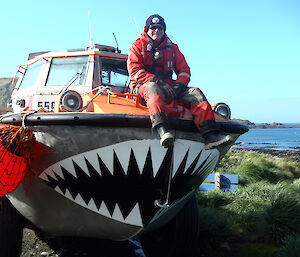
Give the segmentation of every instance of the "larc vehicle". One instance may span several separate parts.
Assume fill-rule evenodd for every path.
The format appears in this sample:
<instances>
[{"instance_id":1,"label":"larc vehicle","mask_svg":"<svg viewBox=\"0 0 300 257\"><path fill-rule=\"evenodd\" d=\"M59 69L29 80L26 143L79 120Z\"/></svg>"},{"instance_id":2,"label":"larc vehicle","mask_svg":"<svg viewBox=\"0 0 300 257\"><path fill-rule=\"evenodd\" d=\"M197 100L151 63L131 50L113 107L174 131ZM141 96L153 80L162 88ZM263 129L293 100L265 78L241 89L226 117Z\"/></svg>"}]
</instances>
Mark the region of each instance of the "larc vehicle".
<instances>
[{"instance_id":1,"label":"larc vehicle","mask_svg":"<svg viewBox=\"0 0 300 257\"><path fill-rule=\"evenodd\" d=\"M1 234L0 256L18 256L20 252L23 225L28 224L50 235L101 238L115 240L126 240L138 235L148 256L174 256L170 252L192 251L198 232L198 207L195 194L201 184L214 169L234 142L211 150L205 150L202 136L195 126L189 111L182 106L168 105L169 126L176 138L174 146L166 149L160 145L159 136L152 129L147 107L141 104L140 97L129 92L129 80L126 62L127 56L114 47L95 44L84 49L31 53L25 65L20 66L16 75L19 77L12 94L12 112L1 116L0 123L0 168L3 197L1 197L0 232L11 231L5 235ZM230 121L230 108L225 103L218 103L214 107L218 127L236 139L248 130L246 126Z\"/></svg>"}]
</instances>

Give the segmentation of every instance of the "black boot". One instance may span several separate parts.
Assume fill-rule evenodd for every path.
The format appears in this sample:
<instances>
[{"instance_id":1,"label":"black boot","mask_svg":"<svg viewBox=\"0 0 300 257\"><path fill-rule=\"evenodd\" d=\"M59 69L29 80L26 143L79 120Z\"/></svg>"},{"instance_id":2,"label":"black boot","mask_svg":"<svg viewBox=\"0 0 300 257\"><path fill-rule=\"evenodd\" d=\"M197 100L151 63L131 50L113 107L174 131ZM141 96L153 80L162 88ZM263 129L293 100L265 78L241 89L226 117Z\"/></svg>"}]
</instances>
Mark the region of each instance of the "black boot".
<instances>
[{"instance_id":1,"label":"black boot","mask_svg":"<svg viewBox=\"0 0 300 257\"><path fill-rule=\"evenodd\" d=\"M203 137L205 140L205 150L209 150L233 141L233 138L229 135L224 133L217 130L213 130L215 131L211 131L203 135Z\"/></svg>"},{"instance_id":2,"label":"black boot","mask_svg":"<svg viewBox=\"0 0 300 257\"><path fill-rule=\"evenodd\" d=\"M157 131L160 137L160 143L164 148L168 148L172 146L174 142L174 137L169 131L166 124L164 123L158 124L155 128Z\"/></svg>"}]
</instances>

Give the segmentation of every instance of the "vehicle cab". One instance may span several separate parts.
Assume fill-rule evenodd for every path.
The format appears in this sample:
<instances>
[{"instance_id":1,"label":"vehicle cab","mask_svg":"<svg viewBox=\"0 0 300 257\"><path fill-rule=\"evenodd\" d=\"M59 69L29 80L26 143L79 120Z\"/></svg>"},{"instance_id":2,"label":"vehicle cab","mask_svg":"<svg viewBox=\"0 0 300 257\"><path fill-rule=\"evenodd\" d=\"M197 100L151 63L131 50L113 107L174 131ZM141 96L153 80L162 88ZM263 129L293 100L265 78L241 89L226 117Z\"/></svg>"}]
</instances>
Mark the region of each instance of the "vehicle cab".
<instances>
[{"instance_id":1,"label":"vehicle cab","mask_svg":"<svg viewBox=\"0 0 300 257\"><path fill-rule=\"evenodd\" d=\"M15 77L20 76L12 94L12 107L14 112L19 112L24 110L38 110L41 108L53 112L57 96L67 90L74 90L81 94L92 90L101 85L110 86L111 90L117 92L127 92L130 81L128 76L127 65L127 55L121 53L121 51L113 47L109 46L95 44L84 49L77 49L61 51L38 52L29 54L28 58L25 65L20 65Z\"/></svg>"}]
</instances>

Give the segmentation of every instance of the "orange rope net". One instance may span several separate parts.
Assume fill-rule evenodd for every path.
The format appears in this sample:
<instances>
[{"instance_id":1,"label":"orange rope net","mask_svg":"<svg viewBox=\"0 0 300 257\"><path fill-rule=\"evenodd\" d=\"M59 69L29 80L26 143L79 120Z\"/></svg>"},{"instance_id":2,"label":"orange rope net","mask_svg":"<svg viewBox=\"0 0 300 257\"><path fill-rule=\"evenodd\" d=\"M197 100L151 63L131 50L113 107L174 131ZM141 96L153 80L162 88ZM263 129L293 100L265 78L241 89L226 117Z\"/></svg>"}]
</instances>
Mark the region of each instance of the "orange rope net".
<instances>
[{"instance_id":1,"label":"orange rope net","mask_svg":"<svg viewBox=\"0 0 300 257\"><path fill-rule=\"evenodd\" d=\"M31 168L33 155L32 154L35 142L36 142L35 138L32 132L26 127L8 125L8 126L1 128L0 133L0 197L4 195L13 191L19 184L23 183L23 187L25 185L24 181L28 178L31 178L33 173Z\"/></svg>"}]
</instances>

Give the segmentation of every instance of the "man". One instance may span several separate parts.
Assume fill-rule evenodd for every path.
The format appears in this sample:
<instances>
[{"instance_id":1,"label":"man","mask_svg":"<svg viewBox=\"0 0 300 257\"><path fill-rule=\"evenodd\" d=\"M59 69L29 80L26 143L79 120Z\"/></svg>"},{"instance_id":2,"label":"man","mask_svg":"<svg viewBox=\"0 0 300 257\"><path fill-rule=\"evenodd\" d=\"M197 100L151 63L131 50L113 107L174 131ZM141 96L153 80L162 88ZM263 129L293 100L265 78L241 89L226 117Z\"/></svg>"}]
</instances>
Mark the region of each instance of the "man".
<instances>
[{"instance_id":1,"label":"man","mask_svg":"<svg viewBox=\"0 0 300 257\"><path fill-rule=\"evenodd\" d=\"M150 16L146 21L144 31L141 35L132 45L129 50L128 61L128 69L131 81L131 90L142 97L146 101L149 111L152 123L152 127L156 129L161 139L160 144L166 148L172 146L174 141L174 136L170 133L165 113L166 109L166 104L175 100L188 107L192 114L196 127L201 130L205 141L205 149L211 149L226 143L233 139L228 135L222 134L217 129L215 124L214 115L210 105L199 88L187 87L190 80L190 69L183 55L176 44L172 43L166 34L166 25L164 20L160 15L156 14ZM174 71L177 76L176 80L171 79Z\"/></svg>"}]
</instances>

